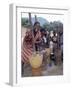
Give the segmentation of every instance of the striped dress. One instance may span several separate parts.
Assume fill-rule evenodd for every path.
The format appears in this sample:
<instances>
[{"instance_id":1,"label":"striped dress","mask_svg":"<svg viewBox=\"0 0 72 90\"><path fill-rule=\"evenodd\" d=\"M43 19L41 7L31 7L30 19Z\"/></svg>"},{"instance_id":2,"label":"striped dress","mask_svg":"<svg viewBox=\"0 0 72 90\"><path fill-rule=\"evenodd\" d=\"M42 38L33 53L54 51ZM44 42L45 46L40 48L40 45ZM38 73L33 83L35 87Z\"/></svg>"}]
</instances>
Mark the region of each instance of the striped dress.
<instances>
[{"instance_id":1,"label":"striped dress","mask_svg":"<svg viewBox=\"0 0 72 90\"><path fill-rule=\"evenodd\" d=\"M33 41L32 34L30 35L29 33L28 38L26 35L24 39L23 38L23 43L21 49L21 58L22 62L27 63L29 63L29 60L32 55L33 51Z\"/></svg>"}]
</instances>

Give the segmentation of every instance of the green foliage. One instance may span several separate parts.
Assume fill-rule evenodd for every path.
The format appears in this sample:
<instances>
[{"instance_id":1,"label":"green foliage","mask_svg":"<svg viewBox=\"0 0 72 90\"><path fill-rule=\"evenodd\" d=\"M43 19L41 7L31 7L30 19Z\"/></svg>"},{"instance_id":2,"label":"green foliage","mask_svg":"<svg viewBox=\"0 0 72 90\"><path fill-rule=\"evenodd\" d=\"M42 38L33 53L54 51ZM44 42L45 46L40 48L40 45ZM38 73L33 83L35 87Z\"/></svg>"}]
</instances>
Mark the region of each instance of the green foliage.
<instances>
[{"instance_id":1,"label":"green foliage","mask_svg":"<svg viewBox=\"0 0 72 90\"><path fill-rule=\"evenodd\" d=\"M28 18L21 18L21 25L25 27L30 26L30 24Z\"/></svg>"},{"instance_id":2,"label":"green foliage","mask_svg":"<svg viewBox=\"0 0 72 90\"><path fill-rule=\"evenodd\" d=\"M63 28L63 24L59 21L56 21L52 22L43 24L43 28L44 28L49 31L54 30L62 30Z\"/></svg>"},{"instance_id":3,"label":"green foliage","mask_svg":"<svg viewBox=\"0 0 72 90\"><path fill-rule=\"evenodd\" d=\"M47 30L49 31L53 30L57 30L55 31L59 30L57 31L62 30L63 30L63 24L59 21L54 21L52 22L44 23L42 27ZM21 25L25 27L31 26L30 25L28 18L21 18Z\"/></svg>"}]
</instances>

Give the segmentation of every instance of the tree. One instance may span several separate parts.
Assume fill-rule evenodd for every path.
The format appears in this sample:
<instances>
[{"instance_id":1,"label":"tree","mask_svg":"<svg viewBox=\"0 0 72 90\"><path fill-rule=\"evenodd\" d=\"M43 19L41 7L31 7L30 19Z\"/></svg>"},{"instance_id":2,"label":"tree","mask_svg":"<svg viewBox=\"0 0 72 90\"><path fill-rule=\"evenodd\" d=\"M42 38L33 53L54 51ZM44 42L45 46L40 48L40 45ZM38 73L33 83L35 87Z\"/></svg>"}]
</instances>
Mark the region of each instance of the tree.
<instances>
[{"instance_id":1,"label":"tree","mask_svg":"<svg viewBox=\"0 0 72 90\"><path fill-rule=\"evenodd\" d=\"M63 24L59 21L56 21L52 22L43 24L43 28L44 28L49 31L53 30L58 31L64 30L63 29Z\"/></svg>"},{"instance_id":2,"label":"tree","mask_svg":"<svg viewBox=\"0 0 72 90\"><path fill-rule=\"evenodd\" d=\"M44 25L43 23L43 28L49 31L51 30L51 27L49 23L45 23Z\"/></svg>"},{"instance_id":3,"label":"tree","mask_svg":"<svg viewBox=\"0 0 72 90\"><path fill-rule=\"evenodd\" d=\"M30 26L30 24L28 18L21 18L21 25L25 27Z\"/></svg>"}]
</instances>

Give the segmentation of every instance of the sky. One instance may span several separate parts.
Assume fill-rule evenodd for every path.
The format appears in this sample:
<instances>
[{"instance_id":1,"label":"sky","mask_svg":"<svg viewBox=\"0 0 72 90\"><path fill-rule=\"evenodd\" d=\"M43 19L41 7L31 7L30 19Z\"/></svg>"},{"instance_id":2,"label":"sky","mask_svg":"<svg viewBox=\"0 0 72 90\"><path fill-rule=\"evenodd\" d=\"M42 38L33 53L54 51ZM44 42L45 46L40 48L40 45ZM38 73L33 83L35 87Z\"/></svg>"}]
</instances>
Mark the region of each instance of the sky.
<instances>
[{"instance_id":1,"label":"sky","mask_svg":"<svg viewBox=\"0 0 72 90\"><path fill-rule=\"evenodd\" d=\"M63 23L64 21L64 15L51 14L33 14L32 12L31 17L35 17L35 15L38 17L42 17L46 19L48 22L59 21ZM29 13L22 13L22 17L29 17L28 14Z\"/></svg>"}]
</instances>

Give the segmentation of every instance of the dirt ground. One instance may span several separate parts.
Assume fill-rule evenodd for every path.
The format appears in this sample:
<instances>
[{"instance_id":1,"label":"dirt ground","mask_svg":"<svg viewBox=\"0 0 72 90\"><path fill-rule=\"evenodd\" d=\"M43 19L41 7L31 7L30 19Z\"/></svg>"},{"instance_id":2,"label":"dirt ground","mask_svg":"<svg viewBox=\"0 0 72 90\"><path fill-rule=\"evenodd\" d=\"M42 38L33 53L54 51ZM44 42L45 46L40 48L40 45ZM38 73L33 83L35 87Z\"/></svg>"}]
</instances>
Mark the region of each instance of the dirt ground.
<instances>
[{"instance_id":1,"label":"dirt ground","mask_svg":"<svg viewBox=\"0 0 72 90\"><path fill-rule=\"evenodd\" d=\"M46 66L42 67L41 74L41 76L50 76L63 75L63 64L59 65L56 65L52 64L52 66L44 65ZM30 65L25 65L23 66L24 70L22 74L22 77L31 77L32 75L32 69Z\"/></svg>"}]
</instances>

